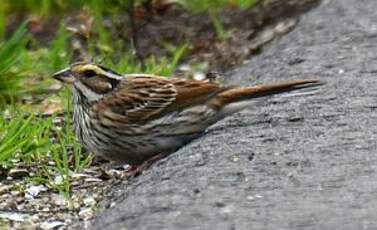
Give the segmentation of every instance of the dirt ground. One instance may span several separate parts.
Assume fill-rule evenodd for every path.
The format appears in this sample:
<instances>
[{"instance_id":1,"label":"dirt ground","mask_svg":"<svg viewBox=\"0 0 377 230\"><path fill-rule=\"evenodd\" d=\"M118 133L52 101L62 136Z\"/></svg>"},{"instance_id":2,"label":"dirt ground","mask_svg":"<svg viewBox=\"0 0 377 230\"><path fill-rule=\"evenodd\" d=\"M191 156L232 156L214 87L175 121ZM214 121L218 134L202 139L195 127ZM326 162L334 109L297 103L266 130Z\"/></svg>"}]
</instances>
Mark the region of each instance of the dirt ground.
<instances>
[{"instance_id":1,"label":"dirt ground","mask_svg":"<svg viewBox=\"0 0 377 230\"><path fill-rule=\"evenodd\" d=\"M376 40L377 36L377 0L333 0L323 2L320 6L302 17L298 26L289 34L274 42L260 54L241 67L229 73L228 83L246 85L302 78L316 77L327 81L327 85L313 95L295 96L280 95L261 102L254 107L228 118L211 128L206 135L156 164L142 175L113 189L107 200L102 202L101 211L91 225L92 229L344 229L377 229L377 100L377 64Z\"/></svg>"}]
</instances>

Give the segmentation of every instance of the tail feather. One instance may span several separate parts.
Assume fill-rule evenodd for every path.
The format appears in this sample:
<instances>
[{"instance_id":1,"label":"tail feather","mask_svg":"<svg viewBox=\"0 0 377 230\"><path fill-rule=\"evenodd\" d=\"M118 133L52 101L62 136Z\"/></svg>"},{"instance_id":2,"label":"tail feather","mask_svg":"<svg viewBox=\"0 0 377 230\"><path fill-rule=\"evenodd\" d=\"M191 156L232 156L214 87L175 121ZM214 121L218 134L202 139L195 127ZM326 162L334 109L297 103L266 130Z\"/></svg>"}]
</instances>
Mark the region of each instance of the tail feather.
<instances>
[{"instance_id":1,"label":"tail feather","mask_svg":"<svg viewBox=\"0 0 377 230\"><path fill-rule=\"evenodd\" d=\"M232 103L239 102L250 99L273 95L302 89L316 87L324 84L324 82L317 80L298 80L294 81L283 83L264 85L259 85L255 86L245 87L232 88L223 92L219 94L213 99L212 103L214 107L221 108Z\"/></svg>"}]
</instances>

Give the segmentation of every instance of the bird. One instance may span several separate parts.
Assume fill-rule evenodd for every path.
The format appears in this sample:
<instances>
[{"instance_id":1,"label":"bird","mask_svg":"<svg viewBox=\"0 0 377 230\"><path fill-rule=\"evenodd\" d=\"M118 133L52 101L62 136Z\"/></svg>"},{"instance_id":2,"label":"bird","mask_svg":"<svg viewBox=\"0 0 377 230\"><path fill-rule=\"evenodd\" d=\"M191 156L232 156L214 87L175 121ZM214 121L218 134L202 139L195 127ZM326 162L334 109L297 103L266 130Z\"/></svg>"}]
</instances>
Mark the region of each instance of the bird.
<instances>
[{"instance_id":1,"label":"bird","mask_svg":"<svg viewBox=\"0 0 377 230\"><path fill-rule=\"evenodd\" d=\"M249 107L256 98L268 96L322 85L325 83L317 79L295 80L286 82L242 87L243 86L224 86L215 81L186 79L170 77L171 78L142 73L122 74L101 65L90 62L77 62L55 73L52 77L67 85L71 89L73 97L73 130L77 138L85 149L110 161L131 165L130 171L140 171L148 167L154 162L174 152L191 141L203 135L209 127L224 118Z\"/></svg>"}]
</instances>

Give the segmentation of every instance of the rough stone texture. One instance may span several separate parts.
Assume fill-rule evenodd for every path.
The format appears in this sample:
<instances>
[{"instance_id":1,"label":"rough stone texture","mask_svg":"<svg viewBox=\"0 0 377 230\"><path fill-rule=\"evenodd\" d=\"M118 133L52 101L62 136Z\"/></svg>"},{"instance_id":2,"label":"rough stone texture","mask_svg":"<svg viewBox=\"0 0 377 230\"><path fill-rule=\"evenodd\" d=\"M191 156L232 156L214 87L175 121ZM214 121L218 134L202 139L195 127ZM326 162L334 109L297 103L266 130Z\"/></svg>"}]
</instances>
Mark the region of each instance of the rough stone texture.
<instances>
[{"instance_id":1,"label":"rough stone texture","mask_svg":"<svg viewBox=\"0 0 377 230\"><path fill-rule=\"evenodd\" d=\"M298 96L277 96L263 101L256 106L226 119L211 128L205 136L193 142L167 158L159 162L141 176L114 189L108 201L103 202L103 207L113 202L116 206L103 210L93 222L92 229L293 229L377 229L377 60L377 0L335 0L325 2L316 9L305 15L295 30L272 44L260 55L233 72L229 82L245 85L315 76L325 80L329 83L314 95Z\"/></svg>"}]
</instances>

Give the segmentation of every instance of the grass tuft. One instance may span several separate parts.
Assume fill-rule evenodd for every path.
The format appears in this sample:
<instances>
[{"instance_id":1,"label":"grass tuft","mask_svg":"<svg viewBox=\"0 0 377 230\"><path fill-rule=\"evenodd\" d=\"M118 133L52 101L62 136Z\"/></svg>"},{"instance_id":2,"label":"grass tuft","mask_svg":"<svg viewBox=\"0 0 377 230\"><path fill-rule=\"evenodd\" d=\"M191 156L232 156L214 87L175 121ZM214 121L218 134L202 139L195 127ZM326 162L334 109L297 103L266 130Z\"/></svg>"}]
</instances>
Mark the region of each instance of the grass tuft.
<instances>
[{"instance_id":1,"label":"grass tuft","mask_svg":"<svg viewBox=\"0 0 377 230\"><path fill-rule=\"evenodd\" d=\"M27 41L26 34L26 23L23 23L8 41L1 42L0 45L0 102L5 102L11 100L18 95L25 91L21 84L23 78L25 77L24 74L25 69L21 68L19 64L23 57L26 53L26 45Z\"/></svg>"},{"instance_id":2,"label":"grass tuft","mask_svg":"<svg viewBox=\"0 0 377 230\"><path fill-rule=\"evenodd\" d=\"M0 136L0 161L3 167L9 167L15 162L26 162L31 163L37 159L45 156L51 146L49 136L50 129L52 124L51 119L45 119L39 118L33 115L29 115L19 112L12 112L9 120L0 115L0 130L4 130Z\"/></svg>"}]
</instances>

